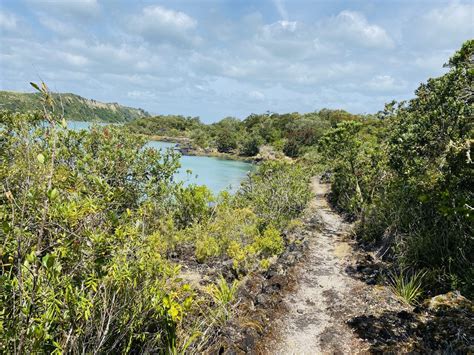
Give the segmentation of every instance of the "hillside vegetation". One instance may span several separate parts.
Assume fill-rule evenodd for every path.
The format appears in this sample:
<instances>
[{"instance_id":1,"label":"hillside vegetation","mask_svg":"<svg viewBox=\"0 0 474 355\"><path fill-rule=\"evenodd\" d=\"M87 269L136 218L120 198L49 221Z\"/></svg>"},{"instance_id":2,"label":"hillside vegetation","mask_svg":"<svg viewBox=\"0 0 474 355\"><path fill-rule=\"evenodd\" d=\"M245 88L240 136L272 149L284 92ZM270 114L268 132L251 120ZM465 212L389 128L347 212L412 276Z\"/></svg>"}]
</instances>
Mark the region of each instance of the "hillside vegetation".
<instances>
[{"instance_id":1,"label":"hillside vegetation","mask_svg":"<svg viewBox=\"0 0 474 355\"><path fill-rule=\"evenodd\" d=\"M173 176L179 166L178 156L170 151L164 154L154 149L145 147L146 141L117 126L97 126L88 131L68 131L61 115L57 113L55 99L44 84L39 88L45 113L15 113L2 111L0 117L3 127L0 131L0 234L2 242L0 258L1 271L0 278L0 353L53 353L150 352L174 354L189 349L198 352L216 345L219 328L233 318L237 281L247 274L266 270L285 249L284 230L303 209L309 199L308 170L300 165L274 162L262 165L243 185L242 190L234 196L224 192L216 197L204 186L185 186L174 181ZM203 280L204 286L189 279L180 272L182 268Z\"/></svg>"},{"instance_id":2,"label":"hillside vegetation","mask_svg":"<svg viewBox=\"0 0 474 355\"><path fill-rule=\"evenodd\" d=\"M58 103L58 109L61 109L59 102L61 101L64 109L64 115L67 120L84 121L92 121L114 123L128 122L143 117L149 117L148 113L142 109L133 108L120 105L116 103L103 103L98 101L87 99L77 95L68 93L62 94L53 94L53 96ZM0 109L25 112L31 110L42 110L41 97L38 93L24 93L5 91L0 91Z\"/></svg>"},{"instance_id":3,"label":"hillside vegetation","mask_svg":"<svg viewBox=\"0 0 474 355\"><path fill-rule=\"evenodd\" d=\"M349 219L355 221L358 242L379 252L391 276L376 281L391 285L395 293L408 304L415 305L432 295L456 289L472 299L474 274L473 192L474 180L472 156L474 101L474 41L470 40L450 59L446 75L423 82L410 102L391 103L375 116L352 115L343 111L324 110L307 114L274 114L252 115L243 121L230 118L205 126L196 119L176 116L138 119L125 126L92 127L90 131L68 131L57 100L44 85L37 86L42 112L1 111L0 150L0 353L180 353L225 352L222 329L231 324L264 332L266 325L237 317L238 293L242 279L272 272L278 279L278 258L305 242L288 240L288 231L298 227L300 215L311 197L309 179L322 171L331 184L330 202ZM265 161L245 180L235 196L225 192L215 196L204 186L184 186L173 179L180 162L175 151L161 152L145 146L146 139L134 133L187 135L196 145L253 155L266 144L294 159ZM438 352L453 352L449 344Z\"/></svg>"}]
</instances>

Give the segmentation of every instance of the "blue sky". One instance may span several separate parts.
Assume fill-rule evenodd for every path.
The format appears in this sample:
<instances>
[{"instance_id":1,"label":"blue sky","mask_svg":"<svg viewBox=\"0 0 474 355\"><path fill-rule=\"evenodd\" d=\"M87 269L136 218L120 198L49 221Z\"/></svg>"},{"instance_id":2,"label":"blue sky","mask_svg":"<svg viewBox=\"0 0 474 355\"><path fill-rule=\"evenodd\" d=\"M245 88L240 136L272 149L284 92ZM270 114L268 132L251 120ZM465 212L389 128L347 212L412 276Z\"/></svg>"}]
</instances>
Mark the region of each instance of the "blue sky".
<instances>
[{"instance_id":1,"label":"blue sky","mask_svg":"<svg viewBox=\"0 0 474 355\"><path fill-rule=\"evenodd\" d=\"M137 1L115 0L0 0L0 89L31 92L28 82L43 79L55 91L76 93L89 98L143 108L153 113L199 116L208 123L226 116L245 117L251 113L272 112L308 112L325 108L339 108L358 113L371 113L382 109L385 101L409 99L420 82L444 72L442 65L465 40L474 37L474 1L406 1L372 0L358 1L239 0Z\"/></svg>"}]
</instances>

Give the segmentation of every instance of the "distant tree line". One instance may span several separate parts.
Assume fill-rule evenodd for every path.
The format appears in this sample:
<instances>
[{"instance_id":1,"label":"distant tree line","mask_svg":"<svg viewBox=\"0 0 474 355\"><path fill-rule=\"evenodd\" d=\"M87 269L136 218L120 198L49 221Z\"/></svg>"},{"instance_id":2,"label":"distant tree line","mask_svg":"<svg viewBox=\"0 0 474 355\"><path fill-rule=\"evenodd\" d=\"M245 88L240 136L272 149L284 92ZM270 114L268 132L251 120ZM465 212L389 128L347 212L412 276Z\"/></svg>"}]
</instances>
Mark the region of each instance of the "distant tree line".
<instances>
[{"instance_id":1,"label":"distant tree line","mask_svg":"<svg viewBox=\"0 0 474 355\"><path fill-rule=\"evenodd\" d=\"M172 137L189 137L196 146L204 149L213 148L220 152L238 154L244 156L256 156L259 152L259 148L263 145L269 145L288 156L293 158L301 156L317 143L321 137L329 128L334 127L340 122L349 121L358 121L365 122L375 119L370 115L355 115L342 110L336 110L322 109L322 110L304 114L296 113L279 114L275 113L252 114L243 120L231 117L227 117L215 123L207 125L201 122L198 117L185 117L177 115L159 116L137 119L127 124L128 128L135 133L150 135Z\"/></svg>"}]
</instances>

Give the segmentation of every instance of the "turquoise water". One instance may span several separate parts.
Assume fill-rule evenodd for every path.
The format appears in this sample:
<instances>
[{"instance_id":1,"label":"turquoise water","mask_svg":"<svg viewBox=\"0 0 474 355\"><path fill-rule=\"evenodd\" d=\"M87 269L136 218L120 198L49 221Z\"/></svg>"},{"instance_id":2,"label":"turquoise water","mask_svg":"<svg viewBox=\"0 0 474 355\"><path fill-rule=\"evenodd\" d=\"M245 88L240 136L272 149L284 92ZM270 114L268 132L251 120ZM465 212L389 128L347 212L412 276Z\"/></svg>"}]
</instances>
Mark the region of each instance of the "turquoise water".
<instances>
[{"instance_id":1,"label":"turquoise water","mask_svg":"<svg viewBox=\"0 0 474 355\"><path fill-rule=\"evenodd\" d=\"M252 164L239 161L228 160L211 157L191 156L182 156L180 159L181 167L175 176L176 180L183 181L185 185L193 184L206 185L209 189L215 193L225 190L235 192L239 187L241 182L253 168ZM162 150L173 149L176 145L175 143L150 141L147 146ZM93 123L80 121L68 121L68 128L75 130L88 129ZM191 175L186 171L191 171Z\"/></svg>"},{"instance_id":2,"label":"turquoise water","mask_svg":"<svg viewBox=\"0 0 474 355\"><path fill-rule=\"evenodd\" d=\"M76 121L67 121L67 125L69 129L74 130L79 130L83 129L88 130L93 124L100 125L108 125L105 123L94 122Z\"/></svg>"},{"instance_id":3,"label":"turquoise water","mask_svg":"<svg viewBox=\"0 0 474 355\"><path fill-rule=\"evenodd\" d=\"M252 164L239 161L228 160L211 157L193 156L182 156L180 160L181 166L176 175L177 180L182 181L187 185L191 184L206 185L209 189L215 193L225 190L229 190L231 192L235 192L239 187L241 182L253 168ZM150 141L147 146L162 150L171 149L175 148L175 143L154 141ZM187 170L191 170L191 174L187 173Z\"/></svg>"}]
</instances>

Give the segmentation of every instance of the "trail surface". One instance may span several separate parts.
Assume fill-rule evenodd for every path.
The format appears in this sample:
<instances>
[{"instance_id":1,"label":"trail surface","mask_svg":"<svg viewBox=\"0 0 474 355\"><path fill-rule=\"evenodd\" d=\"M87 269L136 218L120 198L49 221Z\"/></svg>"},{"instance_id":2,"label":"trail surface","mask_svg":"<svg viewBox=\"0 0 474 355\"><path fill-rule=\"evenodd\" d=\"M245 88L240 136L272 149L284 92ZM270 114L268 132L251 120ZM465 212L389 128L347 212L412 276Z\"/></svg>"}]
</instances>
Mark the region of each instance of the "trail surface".
<instances>
[{"instance_id":1,"label":"trail surface","mask_svg":"<svg viewBox=\"0 0 474 355\"><path fill-rule=\"evenodd\" d=\"M276 310L268 319L268 331L262 343L259 353L287 355L393 353L473 353L474 316L472 302L455 292L437 296L416 310L400 301L382 281L381 272L387 267L376 254L383 250L369 252L360 248L352 237L352 225L331 209L326 200L330 185L321 184L317 177L311 181L314 197L304 213L302 231L306 236L307 247L304 257L287 276L297 282L282 294L281 311Z\"/></svg>"},{"instance_id":2,"label":"trail surface","mask_svg":"<svg viewBox=\"0 0 474 355\"><path fill-rule=\"evenodd\" d=\"M320 183L316 177L312 181L312 189L315 196L310 204L308 213L316 214L320 222L320 226L309 239L309 243L306 258L296 271L298 283L295 292L285 296L284 301L288 312L273 322L273 338L268 340L267 351L272 354L309 354L332 353L354 353L366 350L366 345L354 335L352 330L345 323L351 305L360 307L356 292L369 287L363 282L355 279L348 274L346 270L353 248L347 241L351 226L329 207L325 197L330 186Z\"/></svg>"}]
</instances>

